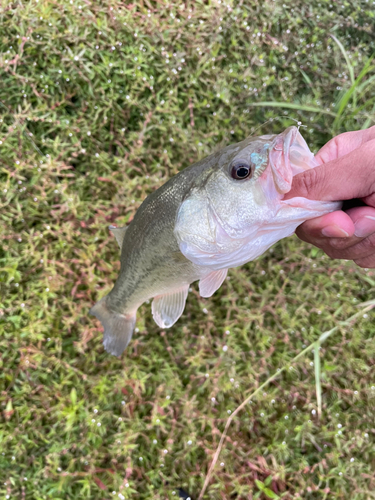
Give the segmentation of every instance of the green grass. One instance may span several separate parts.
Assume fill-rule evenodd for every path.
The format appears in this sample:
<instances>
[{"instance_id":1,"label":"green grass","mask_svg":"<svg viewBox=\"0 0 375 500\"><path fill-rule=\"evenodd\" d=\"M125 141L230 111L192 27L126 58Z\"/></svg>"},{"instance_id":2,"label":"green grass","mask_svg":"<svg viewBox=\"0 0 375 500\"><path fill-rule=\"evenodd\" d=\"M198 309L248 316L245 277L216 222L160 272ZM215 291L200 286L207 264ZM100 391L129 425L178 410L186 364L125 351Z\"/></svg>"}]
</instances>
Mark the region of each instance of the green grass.
<instances>
[{"instance_id":1,"label":"green grass","mask_svg":"<svg viewBox=\"0 0 375 500\"><path fill-rule=\"evenodd\" d=\"M232 422L204 499L336 499L365 500L375 497L375 355L373 315L370 311L350 326L341 326L314 352L314 344L322 334L358 312L357 304L374 298L375 272L344 261L334 261L293 237L281 242L257 261L230 271L228 280L211 299L201 299L194 284L183 316L171 330L161 331L152 320L149 303L140 308L134 340L120 360L104 353L99 323L87 313L93 302L110 290L119 270L118 246L107 229L110 223L128 224L145 197L181 169L222 146L256 133L279 132L291 124L290 117L304 124L303 135L314 151L337 133L375 124L374 53L374 10L372 2L276 1L231 3L208 2L174 3L144 1L135 3L37 0L28 2L1 2L0 217L1 355L0 498L28 499L177 499L180 486L197 500L229 415L269 377L286 367ZM312 351L291 365L291 361L309 345ZM314 366L319 354L320 368Z\"/></svg>"}]
</instances>

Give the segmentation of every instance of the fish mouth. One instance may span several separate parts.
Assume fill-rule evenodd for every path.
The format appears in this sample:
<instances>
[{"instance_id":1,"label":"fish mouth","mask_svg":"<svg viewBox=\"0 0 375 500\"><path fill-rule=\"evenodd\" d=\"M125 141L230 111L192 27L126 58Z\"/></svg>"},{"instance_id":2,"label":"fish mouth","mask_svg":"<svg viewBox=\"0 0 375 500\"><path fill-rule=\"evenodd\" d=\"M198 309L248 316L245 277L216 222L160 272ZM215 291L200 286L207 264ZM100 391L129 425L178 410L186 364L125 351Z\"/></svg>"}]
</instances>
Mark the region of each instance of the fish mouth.
<instances>
[{"instance_id":1,"label":"fish mouth","mask_svg":"<svg viewBox=\"0 0 375 500\"><path fill-rule=\"evenodd\" d=\"M291 126L282 133L276 136L270 149L269 157L269 161L276 189L279 193L283 195L290 191L292 182L294 176L307 170L316 167L318 163L296 126Z\"/></svg>"}]
</instances>

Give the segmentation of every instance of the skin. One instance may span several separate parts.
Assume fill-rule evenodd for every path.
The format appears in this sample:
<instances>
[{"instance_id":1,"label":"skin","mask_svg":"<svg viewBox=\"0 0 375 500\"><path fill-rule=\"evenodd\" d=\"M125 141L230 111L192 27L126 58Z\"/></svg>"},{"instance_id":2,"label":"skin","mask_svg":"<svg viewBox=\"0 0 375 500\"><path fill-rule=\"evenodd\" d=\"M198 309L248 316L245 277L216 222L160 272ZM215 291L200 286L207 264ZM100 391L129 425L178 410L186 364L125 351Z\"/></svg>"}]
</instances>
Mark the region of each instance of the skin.
<instances>
[{"instance_id":1,"label":"skin","mask_svg":"<svg viewBox=\"0 0 375 500\"><path fill-rule=\"evenodd\" d=\"M375 126L365 130L344 133L330 140L319 152L315 158L322 164L312 170L305 172L294 177L291 191L286 195L285 199L300 196L316 200L344 200L359 199L363 201L366 206L359 206L343 211L336 211L305 222L297 228L296 234L299 238L320 248L331 258L352 260L359 266L365 268L375 268Z\"/></svg>"}]
</instances>

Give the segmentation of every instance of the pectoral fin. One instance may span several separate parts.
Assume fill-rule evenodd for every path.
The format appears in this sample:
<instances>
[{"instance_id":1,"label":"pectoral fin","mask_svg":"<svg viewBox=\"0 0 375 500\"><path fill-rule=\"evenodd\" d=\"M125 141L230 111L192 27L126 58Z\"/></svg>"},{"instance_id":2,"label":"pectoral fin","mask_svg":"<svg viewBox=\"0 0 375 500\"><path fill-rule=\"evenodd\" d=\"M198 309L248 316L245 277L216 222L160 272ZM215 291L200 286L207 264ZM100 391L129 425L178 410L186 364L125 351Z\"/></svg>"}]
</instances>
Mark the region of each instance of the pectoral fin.
<instances>
[{"instance_id":1,"label":"pectoral fin","mask_svg":"<svg viewBox=\"0 0 375 500\"><path fill-rule=\"evenodd\" d=\"M177 321L182 314L185 306L189 285L184 285L183 287L174 290L169 293L161 295L155 297L152 303L152 310L153 318L160 328L169 328Z\"/></svg>"},{"instance_id":2,"label":"pectoral fin","mask_svg":"<svg viewBox=\"0 0 375 500\"><path fill-rule=\"evenodd\" d=\"M109 225L109 229L115 237L118 244L120 248L120 252L122 250L122 246L126 230L127 230L127 226L126 226L119 228L111 225L110 227Z\"/></svg>"},{"instance_id":3,"label":"pectoral fin","mask_svg":"<svg viewBox=\"0 0 375 500\"><path fill-rule=\"evenodd\" d=\"M199 281L199 292L202 297L208 297L212 296L215 291L219 289L226 277L229 269L221 269L212 272L204 278Z\"/></svg>"}]
</instances>

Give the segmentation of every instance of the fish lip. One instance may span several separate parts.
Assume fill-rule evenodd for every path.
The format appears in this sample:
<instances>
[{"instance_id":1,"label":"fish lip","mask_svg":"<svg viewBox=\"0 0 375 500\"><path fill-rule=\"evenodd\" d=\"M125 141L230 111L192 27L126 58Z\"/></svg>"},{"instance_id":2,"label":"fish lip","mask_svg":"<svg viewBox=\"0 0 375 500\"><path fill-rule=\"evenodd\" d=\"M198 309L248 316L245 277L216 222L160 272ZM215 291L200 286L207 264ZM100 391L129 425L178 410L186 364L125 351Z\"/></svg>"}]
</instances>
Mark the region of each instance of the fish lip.
<instances>
[{"instance_id":1,"label":"fish lip","mask_svg":"<svg viewBox=\"0 0 375 500\"><path fill-rule=\"evenodd\" d=\"M319 162L315 159L314 155L310 150L305 140L296 126L291 126L275 138L271 146L269 156L269 162L276 189L283 198L291 189L294 176L318 166Z\"/></svg>"},{"instance_id":2,"label":"fish lip","mask_svg":"<svg viewBox=\"0 0 375 500\"><path fill-rule=\"evenodd\" d=\"M293 171L290 159L290 153L291 145L294 142L299 131L297 127L292 126L276 136L270 148L269 155L269 164L272 174L276 190L277 190L280 195L284 195L291 190L293 175Z\"/></svg>"}]
</instances>

